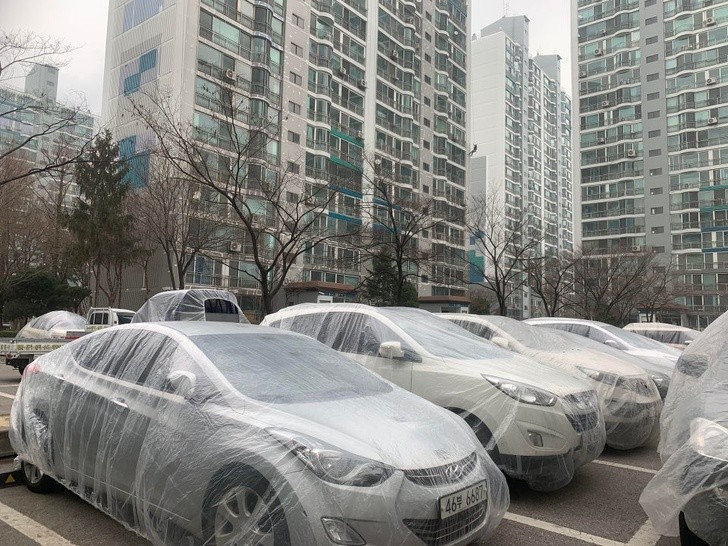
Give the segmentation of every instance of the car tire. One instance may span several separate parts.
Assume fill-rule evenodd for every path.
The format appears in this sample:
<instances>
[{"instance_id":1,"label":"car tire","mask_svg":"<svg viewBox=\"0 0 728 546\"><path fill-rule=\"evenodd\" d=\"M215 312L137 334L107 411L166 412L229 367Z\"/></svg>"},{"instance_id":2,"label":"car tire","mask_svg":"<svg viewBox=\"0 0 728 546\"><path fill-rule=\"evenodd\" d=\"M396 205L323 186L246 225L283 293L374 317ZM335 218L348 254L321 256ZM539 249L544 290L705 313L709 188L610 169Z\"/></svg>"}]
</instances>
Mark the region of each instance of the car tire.
<instances>
[{"instance_id":1,"label":"car tire","mask_svg":"<svg viewBox=\"0 0 728 546\"><path fill-rule=\"evenodd\" d=\"M681 546L709 546L707 542L704 541L689 529L686 522L684 512L680 512L679 517L679 533Z\"/></svg>"},{"instance_id":2,"label":"car tire","mask_svg":"<svg viewBox=\"0 0 728 546\"><path fill-rule=\"evenodd\" d=\"M290 535L283 507L278 494L265 477L255 470L246 466L238 466L219 472L210 485L203 505L202 516L204 544L211 546L225 546L242 543L269 544L276 546L290 546ZM261 511L260 516L254 521L256 511ZM242 531L247 534L241 536Z\"/></svg>"},{"instance_id":3,"label":"car tire","mask_svg":"<svg viewBox=\"0 0 728 546\"><path fill-rule=\"evenodd\" d=\"M42 494L53 491L57 487L57 482L45 474L36 466L29 462L23 461L21 467L23 477L27 488L33 493Z\"/></svg>"}]
</instances>

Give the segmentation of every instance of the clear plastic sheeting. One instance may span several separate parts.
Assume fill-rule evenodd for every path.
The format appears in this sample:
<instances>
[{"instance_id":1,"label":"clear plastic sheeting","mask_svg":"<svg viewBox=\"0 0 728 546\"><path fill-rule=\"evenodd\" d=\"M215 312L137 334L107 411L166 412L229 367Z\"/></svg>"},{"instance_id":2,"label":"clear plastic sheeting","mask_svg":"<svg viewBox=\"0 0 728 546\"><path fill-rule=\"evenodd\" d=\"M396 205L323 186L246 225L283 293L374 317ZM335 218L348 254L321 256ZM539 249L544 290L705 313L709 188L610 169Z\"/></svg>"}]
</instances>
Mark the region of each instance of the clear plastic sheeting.
<instances>
[{"instance_id":1,"label":"clear plastic sheeting","mask_svg":"<svg viewBox=\"0 0 728 546\"><path fill-rule=\"evenodd\" d=\"M548 317L524 320L527 324L569 332L590 339L606 346L623 352L639 359L641 368L645 370L655 383L663 399L665 398L676 362L680 355L680 351L662 343L606 323L581 319Z\"/></svg>"},{"instance_id":2,"label":"clear plastic sheeting","mask_svg":"<svg viewBox=\"0 0 728 546\"><path fill-rule=\"evenodd\" d=\"M701 334L696 330L671 324L652 322L646 323L633 323L626 325L623 329L671 346L675 348L684 349L697 338Z\"/></svg>"},{"instance_id":3,"label":"clear plastic sheeting","mask_svg":"<svg viewBox=\"0 0 728 546\"><path fill-rule=\"evenodd\" d=\"M84 332L86 325L86 319L78 314L66 311L51 311L29 321L17 334L16 338L21 339L61 339L66 337L69 332L73 332L75 338Z\"/></svg>"},{"instance_id":4,"label":"clear plastic sheeting","mask_svg":"<svg viewBox=\"0 0 728 546\"><path fill-rule=\"evenodd\" d=\"M659 451L664 466L645 488L640 501L656 530L665 535L678 535L678 514L683 511L685 521L690 530L711 545L728 545L728 313L718 318L692 343L686 348L678 362L662 415Z\"/></svg>"},{"instance_id":5,"label":"clear plastic sheeting","mask_svg":"<svg viewBox=\"0 0 728 546\"><path fill-rule=\"evenodd\" d=\"M644 445L657 434L659 417L662 406L660 395L654 383L641 367L639 360L625 353L584 337L555 329L539 328L507 317L458 314L446 314L442 316L478 336L495 341L509 350L532 358L540 363L552 365L590 381L598 396L606 426L606 442L611 448L626 450Z\"/></svg>"},{"instance_id":6,"label":"clear plastic sheeting","mask_svg":"<svg viewBox=\"0 0 728 546\"><path fill-rule=\"evenodd\" d=\"M510 476L525 480L532 488L545 491L555 490L569 483L578 467L596 458L604 447L605 429L596 393L587 381L504 350L427 311L408 308L377 308L356 304L305 304L286 308L265 318L264 324L305 334L351 357L386 379L438 405L461 415L472 428L499 467Z\"/></svg>"},{"instance_id":7,"label":"clear plastic sheeting","mask_svg":"<svg viewBox=\"0 0 728 546\"><path fill-rule=\"evenodd\" d=\"M41 489L49 475L154 544L387 545L465 545L491 535L510 504L505 480L467 424L460 418L393 385L336 352L304 336L258 326L196 322L169 322L125 325L96 332L38 359L27 371L12 408L10 439L34 488Z\"/></svg>"},{"instance_id":8,"label":"clear plastic sheeting","mask_svg":"<svg viewBox=\"0 0 728 546\"><path fill-rule=\"evenodd\" d=\"M203 321L248 323L247 319L238 305L235 295L225 290L203 289L189 289L163 292L156 294L144 303L132 320L132 323L171 321Z\"/></svg>"}]
</instances>

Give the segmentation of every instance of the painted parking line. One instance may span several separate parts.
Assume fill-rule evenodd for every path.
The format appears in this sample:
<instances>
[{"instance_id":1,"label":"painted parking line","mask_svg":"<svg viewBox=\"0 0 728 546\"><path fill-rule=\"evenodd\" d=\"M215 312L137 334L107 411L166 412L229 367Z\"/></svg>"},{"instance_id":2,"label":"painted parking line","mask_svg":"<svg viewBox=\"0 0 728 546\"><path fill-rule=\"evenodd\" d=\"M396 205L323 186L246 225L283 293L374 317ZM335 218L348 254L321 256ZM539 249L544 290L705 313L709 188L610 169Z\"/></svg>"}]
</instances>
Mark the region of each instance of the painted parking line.
<instances>
[{"instance_id":1,"label":"painted parking line","mask_svg":"<svg viewBox=\"0 0 728 546\"><path fill-rule=\"evenodd\" d=\"M12 395L2 392L0 392L0 397L6 398L14 400L16 398L14 397L16 396Z\"/></svg>"},{"instance_id":2,"label":"painted parking line","mask_svg":"<svg viewBox=\"0 0 728 546\"><path fill-rule=\"evenodd\" d=\"M641 472L654 475L659 471L651 469L630 465L597 459L592 462L594 463L614 467L624 469Z\"/></svg>"},{"instance_id":3,"label":"painted parking line","mask_svg":"<svg viewBox=\"0 0 728 546\"><path fill-rule=\"evenodd\" d=\"M74 544L55 532L23 514L0 502L0 521L9 526L34 541L41 546L75 546Z\"/></svg>"},{"instance_id":4,"label":"painted parking line","mask_svg":"<svg viewBox=\"0 0 728 546\"><path fill-rule=\"evenodd\" d=\"M589 534L587 533L529 517L511 513L506 513L504 519L512 521L553 533L567 537L577 539L587 543L602 546L624 546L624 543Z\"/></svg>"},{"instance_id":5,"label":"painted parking line","mask_svg":"<svg viewBox=\"0 0 728 546\"><path fill-rule=\"evenodd\" d=\"M656 532L649 520L647 520L645 524L639 529L626 545L629 546L655 546L661 538L661 535Z\"/></svg>"}]
</instances>

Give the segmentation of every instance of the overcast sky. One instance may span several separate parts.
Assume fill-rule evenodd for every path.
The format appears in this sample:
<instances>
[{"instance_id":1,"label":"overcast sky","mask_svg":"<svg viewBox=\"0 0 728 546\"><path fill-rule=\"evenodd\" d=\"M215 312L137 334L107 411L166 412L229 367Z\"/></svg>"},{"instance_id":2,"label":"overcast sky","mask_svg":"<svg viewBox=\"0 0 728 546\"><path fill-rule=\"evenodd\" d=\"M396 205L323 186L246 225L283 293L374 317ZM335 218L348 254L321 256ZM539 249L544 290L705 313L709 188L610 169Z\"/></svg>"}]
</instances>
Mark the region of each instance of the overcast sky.
<instances>
[{"instance_id":1,"label":"overcast sky","mask_svg":"<svg viewBox=\"0 0 728 546\"><path fill-rule=\"evenodd\" d=\"M59 80L59 98L77 103L78 94L85 97L92 112L100 115L108 0L0 0L0 19L4 31L31 31L37 34L57 38L77 48L69 57L69 63L61 69ZM530 20L531 54L560 54L562 58L562 75L564 88L570 91L570 73L568 66L570 55L569 0L512 0L505 2L497 0L469 0L473 6L473 33L503 16L506 3L509 15L526 15ZM22 87L22 81L17 81L14 86Z\"/></svg>"}]
</instances>

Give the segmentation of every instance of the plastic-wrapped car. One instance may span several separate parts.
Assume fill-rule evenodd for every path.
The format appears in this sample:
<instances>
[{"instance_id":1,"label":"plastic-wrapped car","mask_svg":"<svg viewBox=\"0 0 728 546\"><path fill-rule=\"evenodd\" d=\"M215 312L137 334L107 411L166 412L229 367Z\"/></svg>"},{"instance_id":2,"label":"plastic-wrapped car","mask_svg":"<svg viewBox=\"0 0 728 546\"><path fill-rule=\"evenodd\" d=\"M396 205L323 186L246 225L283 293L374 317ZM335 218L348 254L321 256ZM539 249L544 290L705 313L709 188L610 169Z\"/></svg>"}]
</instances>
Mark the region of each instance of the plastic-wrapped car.
<instances>
[{"instance_id":1,"label":"plastic-wrapped car","mask_svg":"<svg viewBox=\"0 0 728 546\"><path fill-rule=\"evenodd\" d=\"M615 449L630 449L645 445L657 429L662 404L660 395L655 385L640 366L640 361L626 354L584 337L558 330L538 328L509 317L460 314L439 315L477 335L495 342L499 346L534 359L539 362L556 366L578 376L588 378L597 392L606 424L606 444Z\"/></svg>"},{"instance_id":2,"label":"plastic-wrapped car","mask_svg":"<svg viewBox=\"0 0 728 546\"><path fill-rule=\"evenodd\" d=\"M491 534L510 502L505 480L463 420L381 379L353 361L309 338L279 330L248 325L190 322L121 325L89 335L32 363L12 408L10 437L31 490L44 490L52 477L156 544L405 544L465 544Z\"/></svg>"},{"instance_id":3,"label":"plastic-wrapped car","mask_svg":"<svg viewBox=\"0 0 728 546\"><path fill-rule=\"evenodd\" d=\"M85 333L86 321L84 317L68 311L51 311L29 321L16 335L16 339L59 339L76 338L81 336Z\"/></svg>"},{"instance_id":4,"label":"plastic-wrapped car","mask_svg":"<svg viewBox=\"0 0 728 546\"><path fill-rule=\"evenodd\" d=\"M642 367L654 381L663 399L667 393L675 364L680 355L680 351L659 342L605 323L581 319L549 317L528 319L524 321L535 326L551 328L568 332L592 339L607 346L624 352L640 359Z\"/></svg>"},{"instance_id":5,"label":"plastic-wrapped car","mask_svg":"<svg viewBox=\"0 0 728 546\"><path fill-rule=\"evenodd\" d=\"M228 291L211 289L188 289L162 292L154 295L144 303L131 321L133 323L172 321L200 321L249 323L247 319L238 305L236 297Z\"/></svg>"},{"instance_id":6,"label":"plastic-wrapped car","mask_svg":"<svg viewBox=\"0 0 728 546\"><path fill-rule=\"evenodd\" d=\"M589 383L559 370L506 351L426 311L408 308L376 308L358 304L304 304L287 308L266 317L264 324L305 334L347 354L386 379L438 405L460 414L472 427L497 464L510 476L524 480L534 489L549 491L562 487L572 480L575 469L597 457L602 451L605 441L604 423L595 392Z\"/></svg>"},{"instance_id":7,"label":"plastic-wrapped car","mask_svg":"<svg viewBox=\"0 0 728 546\"><path fill-rule=\"evenodd\" d=\"M655 529L663 535L679 535L691 539L696 535L712 546L728 545L728 312L715 321L692 343L685 350L678 361L661 419L661 438L658 450L663 463L662 468L645 488L640 500Z\"/></svg>"},{"instance_id":8,"label":"plastic-wrapped car","mask_svg":"<svg viewBox=\"0 0 728 546\"><path fill-rule=\"evenodd\" d=\"M647 322L643 323L630 323L623 327L623 329L641 335L670 346L674 348L683 350L700 335L699 331L677 325L654 322Z\"/></svg>"}]
</instances>

